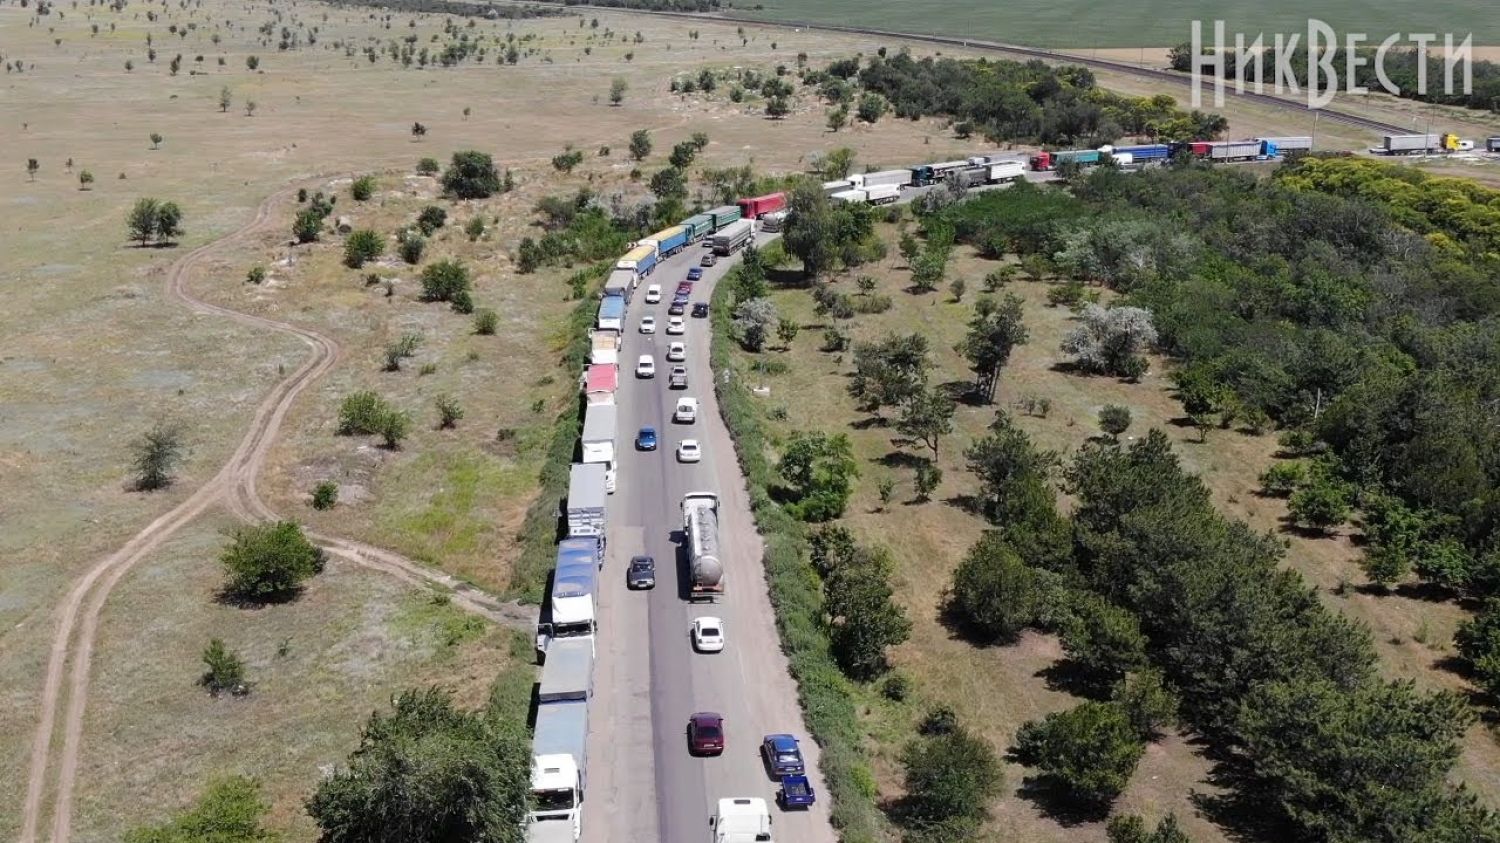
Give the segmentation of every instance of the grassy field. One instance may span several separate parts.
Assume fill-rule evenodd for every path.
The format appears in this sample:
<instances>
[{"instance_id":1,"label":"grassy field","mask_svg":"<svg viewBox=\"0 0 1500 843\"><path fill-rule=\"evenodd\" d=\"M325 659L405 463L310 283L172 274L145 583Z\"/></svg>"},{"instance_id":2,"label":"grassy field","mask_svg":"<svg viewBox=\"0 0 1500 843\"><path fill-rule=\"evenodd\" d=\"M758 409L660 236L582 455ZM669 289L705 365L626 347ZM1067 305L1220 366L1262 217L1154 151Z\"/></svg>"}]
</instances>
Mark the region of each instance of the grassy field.
<instances>
[{"instance_id":1,"label":"grassy field","mask_svg":"<svg viewBox=\"0 0 1500 843\"><path fill-rule=\"evenodd\" d=\"M1186 467L1203 477L1221 510L1265 530L1279 530L1283 503L1256 495L1258 474L1273 461L1276 438L1215 430L1204 443L1183 421L1166 376L1168 362L1157 358L1139 385L1060 372L1058 344L1075 322L1070 311L1046 305L1047 283L1016 281L1007 290L1023 297L1031 342L1018 348L1000 382L996 407L959 407L954 433L940 444L944 483L930 503L916 502L908 463L921 453L904 443L898 433L857 411L846 390L852 358L819 350L826 318L815 316L811 296L803 289L781 289L772 295L779 312L804 328L789 349L762 352L789 365L786 374L766 376L745 369L742 376L767 387L766 422L778 436L805 429L848 431L863 473L844 521L865 541L889 547L897 563L895 589L914 624L911 640L892 652L897 669L917 680L915 700L894 704L870 688L862 702L883 796L900 793L899 750L927 705L944 702L1004 753L1022 722L1074 705L1078 700L1049 680L1049 670L1063 655L1055 637L1028 632L1016 645L976 649L938 621L938 611L956 563L986 525L955 502L975 489L962 455L1001 408L1012 414L1038 445L1066 455L1097 434L1097 411L1107 403L1129 407L1135 419L1127 437L1159 427L1172 439ZM1329 603L1370 627L1386 673L1434 687L1462 687L1462 681L1440 664L1451 652L1451 634L1462 614L1455 606L1394 595L1376 596L1353 586L1363 582L1348 535L1315 541L1288 534L1288 563L1306 577ZM980 280L994 265L960 247L947 277L964 277L969 289L961 303L946 292L919 295L909 292L909 273L894 250L895 228L884 225L893 257L878 266L861 268L895 304L886 314L862 315L842 325L855 341L914 331L928 337L935 365L932 382L962 381L971 377L953 346L961 338ZM1209 763L1190 740L1173 735L1150 748L1116 809L1156 817L1175 811L1194 841L1233 840L1233 833L1198 813L1194 794L1214 794ZM1060 823L1021 793L1026 769L1007 764L1005 793L993 806L989 839L1052 841L1103 840L1103 826ZM1466 742L1457 772L1492 804L1500 804L1500 749L1485 727L1477 725ZM892 503L882 508L876 489L885 477L897 483ZM1043 397L1051 403L1044 414L1029 407ZM855 295L851 277L836 283Z\"/></svg>"},{"instance_id":2,"label":"grassy field","mask_svg":"<svg viewBox=\"0 0 1500 843\"><path fill-rule=\"evenodd\" d=\"M1339 32L1367 32L1377 44L1390 33L1420 32L1454 32L1456 42L1472 31L1476 44L1500 44L1500 28L1473 2L1446 0L1425 4L1416 14L1409 4L1389 0L1367 3L1325 2L1307 6L1285 2L1208 9L1186 0L1162 0L1123 7L1101 7L1092 3L1027 0L1017 3L973 3L960 0L929 0L917 4L908 0L763 0L751 8L733 8L732 14L763 19L858 26L1060 48L1121 47L1174 44L1191 40L1190 21L1204 20L1205 38L1212 38L1213 20L1223 20L1230 35L1239 30L1251 41L1257 32L1266 33L1269 44L1274 33L1307 33L1308 18L1321 19Z\"/></svg>"}]
</instances>

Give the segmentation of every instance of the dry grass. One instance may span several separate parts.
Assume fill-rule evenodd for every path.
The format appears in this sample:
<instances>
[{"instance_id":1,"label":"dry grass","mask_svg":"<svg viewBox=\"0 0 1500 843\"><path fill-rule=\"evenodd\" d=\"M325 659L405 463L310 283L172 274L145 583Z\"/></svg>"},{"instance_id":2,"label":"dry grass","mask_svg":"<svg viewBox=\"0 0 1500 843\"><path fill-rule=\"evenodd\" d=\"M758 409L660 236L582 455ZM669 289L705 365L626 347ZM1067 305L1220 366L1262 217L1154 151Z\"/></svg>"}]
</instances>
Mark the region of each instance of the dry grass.
<instances>
[{"instance_id":1,"label":"dry grass","mask_svg":"<svg viewBox=\"0 0 1500 843\"><path fill-rule=\"evenodd\" d=\"M786 419L770 422L774 431L848 429L863 473L845 520L863 540L888 546L897 560L896 590L914 623L911 641L893 651L896 668L916 678L922 702L892 704L870 693L866 726L872 737L882 793L890 795L900 786L896 755L926 701L949 704L1003 752L1022 722L1074 705L1074 697L1050 685L1045 672L1062 656L1055 638L1030 633L1009 647L977 648L959 639L938 620L938 610L954 566L985 525L954 502L975 489L963 463L963 452L993 418L997 408L959 406L954 432L939 447L945 483L929 503L914 503L910 472L903 460L926 452L906 446L892 427L867 424L845 391L852 358L818 351L825 319L814 316L808 292L782 289L773 296L779 311L804 325L791 350L765 352L790 364L787 374L775 376L744 375L771 387L766 409ZM1184 421L1165 374L1169 363L1157 358L1139 385L1060 372L1059 341L1075 322L1071 312L1045 304L1048 285L1016 280L1006 289L1023 297L1031 341L1017 350L1000 383L997 400L1041 446L1067 455L1098 433L1097 412L1105 403L1128 406L1134 420L1127 438L1157 427L1169 434L1186 468L1202 477L1222 511L1265 530L1277 530L1285 513L1282 501L1259 497L1257 477L1274 460L1275 435L1254 436L1236 431L1211 431L1205 443ZM1412 678L1429 687L1462 687L1462 681L1440 666L1462 611L1448 603L1430 603L1398 595L1377 596L1339 583L1363 581L1347 536L1316 540L1289 535L1288 563L1315 584L1328 603L1369 625L1387 674ZM966 380L970 375L953 347L961 337L982 277L994 265L960 247L947 275L969 282L964 303L955 303L947 292L916 295L906 291L910 277L899 256L857 272L877 278L878 292L892 297L896 305L885 314L860 316L842 325L855 340L874 339L891 332L918 332L930 339L935 383ZM1211 765L1195 747L1175 736L1151 747L1117 809L1155 816L1175 811L1194 840L1224 840L1225 832L1198 814L1190 796L1216 792L1206 777ZM992 838L1054 841L1104 838L1101 825L1062 825L1018 793L1026 770L1009 764L1006 792L993 806ZM1500 749L1482 726L1474 728L1456 772L1493 803L1500 802ZM882 509L876 492L879 480L889 477L897 482L893 503ZM1026 414L1022 404L1032 397L1051 401L1047 415ZM837 285L855 295L851 276ZM893 244L894 227L882 226Z\"/></svg>"}]
</instances>

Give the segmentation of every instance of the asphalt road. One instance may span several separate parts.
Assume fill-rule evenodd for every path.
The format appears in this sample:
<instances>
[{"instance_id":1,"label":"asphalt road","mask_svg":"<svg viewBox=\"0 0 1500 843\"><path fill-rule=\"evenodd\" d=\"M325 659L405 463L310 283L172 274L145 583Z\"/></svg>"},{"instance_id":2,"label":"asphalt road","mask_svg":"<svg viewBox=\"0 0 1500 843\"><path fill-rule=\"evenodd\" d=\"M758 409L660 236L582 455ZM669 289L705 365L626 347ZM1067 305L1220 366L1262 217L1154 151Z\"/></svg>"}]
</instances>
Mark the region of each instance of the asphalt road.
<instances>
[{"instance_id":1,"label":"asphalt road","mask_svg":"<svg viewBox=\"0 0 1500 843\"><path fill-rule=\"evenodd\" d=\"M818 749L807 733L775 627L761 562L761 541L753 526L744 482L714 398L708 360L710 321L685 315L687 331L683 337L666 336L667 306L677 284L708 249L696 243L661 264L637 289L629 309L617 396L619 467L617 492L609 499L608 552L601 583L599 657L592 715L582 840L597 843L625 842L698 843L709 839L708 822L718 798L760 796L770 804L778 841L834 843L823 783L817 769ZM725 595L716 603L688 604L686 558L679 548L682 496L689 491L713 491L720 495L720 541L725 569ZM820 801L812 810L784 813L774 805L775 784L761 764L758 749L762 735L781 732L798 735ZM725 717L727 752L716 758L693 758L687 752L685 729L689 715L711 710ZM724 619L727 645L723 653L703 655L693 652L688 631L693 619L706 614ZM644 553L657 559L656 589L631 593L624 584L629 558ZM666 348L673 339L687 343L688 390L668 389ZM693 286L692 302L708 301L713 285L738 259L724 258ZM700 416L694 425L673 424L672 415L678 396L697 397ZM687 466L676 462L675 448L682 438L697 438L703 450L703 462ZM661 445L655 453L634 450L635 434L643 425L656 428ZM642 353L655 356L658 376L647 381L634 378L635 363ZM666 301L653 306L643 303L646 285L661 284ZM637 331L642 315L655 315L659 333L645 336ZM762 246L772 236L760 233Z\"/></svg>"}]
</instances>

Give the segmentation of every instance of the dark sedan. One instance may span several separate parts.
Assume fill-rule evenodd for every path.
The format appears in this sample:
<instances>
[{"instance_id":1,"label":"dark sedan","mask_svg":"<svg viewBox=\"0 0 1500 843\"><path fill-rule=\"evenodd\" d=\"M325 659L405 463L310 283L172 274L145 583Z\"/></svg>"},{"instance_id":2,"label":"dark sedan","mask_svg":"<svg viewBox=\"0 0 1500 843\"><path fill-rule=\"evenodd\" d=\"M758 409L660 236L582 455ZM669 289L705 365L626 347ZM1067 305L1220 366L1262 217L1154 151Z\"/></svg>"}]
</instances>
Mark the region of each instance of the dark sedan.
<instances>
[{"instance_id":1,"label":"dark sedan","mask_svg":"<svg viewBox=\"0 0 1500 843\"><path fill-rule=\"evenodd\" d=\"M627 571L627 588L634 590L646 590L654 588L655 582L655 566L654 559L649 556L636 556L630 561Z\"/></svg>"},{"instance_id":2,"label":"dark sedan","mask_svg":"<svg viewBox=\"0 0 1500 843\"><path fill-rule=\"evenodd\" d=\"M797 739L790 734L773 734L764 737L761 747L763 761L773 777L780 777L790 775L802 775L806 772L803 758Z\"/></svg>"},{"instance_id":3,"label":"dark sedan","mask_svg":"<svg viewBox=\"0 0 1500 843\"><path fill-rule=\"evenodd\" d=\"M713 712L701 712L691 715L687 727L687 735L690 754L696 756L722 754L725 748L725 737L722 716Z\"/></svg>"}]
</instances>

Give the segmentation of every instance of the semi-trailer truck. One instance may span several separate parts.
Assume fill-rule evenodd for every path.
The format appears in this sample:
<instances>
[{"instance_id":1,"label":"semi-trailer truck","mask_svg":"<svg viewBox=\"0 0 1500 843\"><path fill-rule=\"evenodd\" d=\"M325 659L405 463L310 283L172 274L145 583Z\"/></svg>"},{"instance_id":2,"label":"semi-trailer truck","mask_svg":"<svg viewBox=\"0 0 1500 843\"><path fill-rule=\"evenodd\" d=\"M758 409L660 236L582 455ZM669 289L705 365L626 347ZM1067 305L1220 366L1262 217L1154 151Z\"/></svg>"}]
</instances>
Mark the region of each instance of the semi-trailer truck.
<instances>
[{"instance_id":1,"label":"semi-trailer truck","mask_svg":"<svg viewBox=\"0 0 1500 843\"><path fill-rule=\"evenodd\" d=\"M591 646L597 628L596 597L598 590L598 576L604 550L602 537L565 538L558 546L551 590L547 601L543 604L537 628L536 643L539 658L544 659L555 639L588 638Z\"/></svg>"},{"instance_id":2,"label":"semi-trailer truck","mask_svg":"<svg viewBox=\"0 0 1500 843\"><path fill-rule=\"evenodd\" d=\"M760 227L762 231L769 232L780 232L783 228L788 214L785 210L769 213L760 218Z\"/></svg>"},{"instance_id":3,"label":"semi-trailer truck","mask_svg":"<svg viewBox=\"0 0 1500 843\"><path fill-rule=\"evenodd\" d=\"M1373 147L1370 151L1377 154L1394 155L1402 155L1461 151L1468 144L1468 148L1472 148L1472 144L1464 141L1453 133L1437 134L1383 135L1381 147Z\"/></svg>"},{"instance_id":4,"label":"semi-trailer truck","mask_svg":"<svg viewBox=\"0 0 1500 843\"><path fill-rule=\"evenodd\" d=\"M588 464L603 464L606 472L606 491L612 495L616 488L616 436L617 414L615 404L586 404L581 441L581 462Z\"/></svg>"},{"instance_id":5,"label":"semi-trailer truck","mask_svg":"<svg viewBox=\"0 0 1500 843\"><path fill-rule=\"evenodd\" d=\"M706 213L713 218L713 230L717 232L742 218L742 208L737 205L727 205L713 208Z\"/></svg>"},{"instance_id":6,"label":"semi-trailer truck","mask_svg":"<svg viewBox=\"0 0 1500 843\"><path fill-rule=\"evenodd\" d=\"M754 222L751 218L740 220L731 224L713 236L712 245L715 253L726 257L751 242L754 230Z\"/></svg>"},{"instance_id":7,"label":"semi-trailer truck","mask_svg":"<svg viewBox=\"0 0 1500 843\"><path fill-rule=\"evenodd\" d=\"M849 181L852 187L868 188L879 185L892 185L898 187L904 187L911 184L912 173L910 169L898 169L855 174L849 176Z\"/></svg>"},{"instance_id":8,"label":"semi-trailer truck","mask_svg":"<svg viewBox=\"0 0 1500 843\"><path fill-rule=\"evenodd\" d=\"M686 246L689 240L688 235L688 230L683 224L667 228L637 242L637 246L651 246L655 248L658 262L677 253Z\"/></svg>"},{"instance_id":9,"label":"semi-trailer truck","mask_svg":"<svg viewBox=\"0 0 1500 843\"><path fill-rule=\"evenodd\" d=\"M690 600L716 600L724 591L724 570L719 551L718 495L710 492L694 492L685 495L682 501L683 524L690 574Z\"/></svg>"},{"instance_id":10,"label":"semi-trailer truck","mask_svg":"<svg viewBox=\"0 0 1500 843\"><path fill-rule=\"evenodd\" d=\"M778 192L757 197L740 199L737 203L740 209L741 217L747 219L755 219L764 214L784 209L786 205L786 193Z\"/></svg>"},{"instance_id":11,"label":"semi-trailer truck","mask_svg":"<svg viewBox=\"0 0 1500 843\"><path fill-rule=\"evenodd\" d=\"M967 168L970 164L968 159L959 160L919 165L910 169L910 184L914 186L924 186L934 184L943 181L950 172Z\"/></svg>"},{"instance_id":12,"label":"semi-trailer truck","mask_svg":"<svg viewBox=\"0 0 1500 843\"><path fill-rule=\"evenodd\" d=\"M599 330L609 330L619 332L623 332L626 309L626 300L620 296L607 296L601 299L596 326Z\"/></svg>"},{"instance_id":13,"label":"semi-trailer truck","mask_svg":"<svg viewBox=\"0 0 1500 843\"><path fill-rule=\"evenodd\" d=\"M606 468L600 463L576 463L571 466L568 493L566 501L566 522L569 537L604 537L607 509Z\"/></svg>"},{"instance_id":14,"label":"semi-trailer truck","mask_svg":"<svg viewBox=\"0 0 1500 843\"><path fill-rule=\"evenodd\" d=\"M854 186L850 178L841 179L822 183L822 189L825 196L831 197L837 194L848 190Z\"/></svg>"},{"instance_id":15,"label":"semi-trailer truck","mask_svg":"<svg viewBox=\"0 0 1500 843\"><path fill-rule=\"evenodd\" d=\"M628 304L639 279L632 269L613 269L607 278L602 293L603 297L614 296L622 297Z\"/></svg>"},{"instance_id":16,"label":"semi-trailer truck","mask_svg":"<svg viewBox=\"0 0 1500 843\"><path fill-rule=\"evenodd\" d=\"M709 213L700 213L680 223L688 232L688 242L693 243L712 233L714 229L714 217Z\"/></svg>"},{"instance_id":17,"label":"semi-trailer truck","mask_svg":"<svg viewBox=\"0 0 1500 843\"><path fill-rule=\"evenodd\" d=\"M986 181L991 184L1015 181L1024 178L1025 169L1023 161L1013 159L1003 161L993 162L987 165Z\"/></svg>"},{"instance_id":18,"label":"semi-trailer truck","mask_svg":"<svg viewBox=\"0 0 1500 843\"><path fill-rule=\"evenodd\" d=\"M1268 144L1274 147L1279 155L1297 151L1310 151L1313 147L1313 138L1309 136L1281 136L1279 137L1266 137L1258 138L1263 145Z\"/></svg>"},{"instance_id":19,"label":"semi-trailer truck","mask_svg":"<svg viewBox=\"0 0 1500 843\"><path fill-rule=\"evenodd\" d=\"M593 685L594 652L589 641L565 640L554 643L541 676L533 741L531 778L532 808L528 816L527 843L570 843L581 838L581 805L586 791L588 707Z\"/></svg>"},{"instance_id":20,"label":"semi-trailer truck","mask_svg":"<svg viewBox=\"0 0 1500 843\"><path fill-rule=\"evenodd\" d=\"M710 818L710 843L774 843L772 832L772 819L766 800L756 797L719 798L714 816Z\"/></svg>"},{"instance_id":21,"label":"semi-trailer truck","mask_svg":"<svg viewBox=\"0 0 1500 843\"><path fill-rule=\"evenodd\" d=\"M1096 165L1100 162L1101 154L1098 150L1075 150L1049 151L1043 150L1032 156L1030 160L1031 169L1035 171L1050 171L1062 164L1071 162L1084 166L1091 166Z\"/></svg>"},{"instance_id":22,"label":"semi-trailer truck","mask_svg":"<svg viewBox=\"0 0 1500 843\"><path fill-rule=\"evenodd\" d=\"M632 271L637 278L645 277L653 270L658 260L656 246L652 245L637 245L625 254L616 264L616 269Z\"/></svg>"},{"instance_id":23,"label":"semi-trailer truck","mask_svg":"<svg viewBox=\"0 0 1500 843\"><path fill-rule=\"evenodd\" d=\"M833 194L830 199L847 202L877 205L894 203L900 198L901 188L894 185L875 185L864 188L854 188Z\"/></svg>"}]
</instances>

